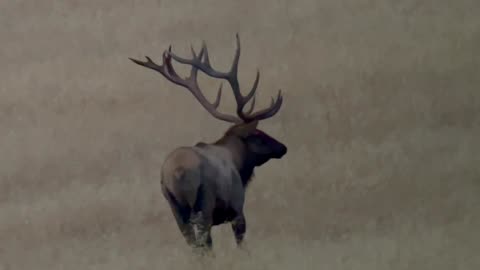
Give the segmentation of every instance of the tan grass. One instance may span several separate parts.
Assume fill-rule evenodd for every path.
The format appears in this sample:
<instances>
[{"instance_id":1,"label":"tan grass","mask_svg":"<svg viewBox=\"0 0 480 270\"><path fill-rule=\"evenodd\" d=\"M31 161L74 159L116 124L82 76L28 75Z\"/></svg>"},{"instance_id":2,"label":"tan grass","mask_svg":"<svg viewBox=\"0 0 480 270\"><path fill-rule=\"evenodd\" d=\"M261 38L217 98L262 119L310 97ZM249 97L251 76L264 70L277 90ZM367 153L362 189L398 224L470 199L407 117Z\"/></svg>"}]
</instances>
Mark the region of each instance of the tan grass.
<instances>
[{"instance_id":1,"label":"tan grass","mask_svg":"<svg viewBox=\"0 0 480 270\"><path fill-rule=\"evenodd\" d=\"M479 4L474 1L370 1L364 0L234 1L64 1L4 1L0 3L1 70L0 74L0 269L198 269L199 262L190 256L159 190L159 169L165 155L176 146L217 139L228 125L212 119L185 90L170 84L158 74L136 66L126 58L148 55L157 60L170 43L177 52L188 53L190 42L198 47L202 38L208 42L213 66L227 69L233 56L235 31L240 33L242 44L240 68L241 86L245 89L251 86L257 66L261 72L258 106L266 105L279 87L284 91L285 103L280 113L260 127L286 143L290 150L285 159L272 162L258 170L247 197L248 244L253 254L249 258L236 250L228 224L214 229L216 259L202 263L208 269L479 269L480 240L479 190L480 170L480 75L480 33ZM202 76L201 84L213 99L218 82ZM221 110L233 110L233 98L227 93Z\"/></svg>"}]
</instances>

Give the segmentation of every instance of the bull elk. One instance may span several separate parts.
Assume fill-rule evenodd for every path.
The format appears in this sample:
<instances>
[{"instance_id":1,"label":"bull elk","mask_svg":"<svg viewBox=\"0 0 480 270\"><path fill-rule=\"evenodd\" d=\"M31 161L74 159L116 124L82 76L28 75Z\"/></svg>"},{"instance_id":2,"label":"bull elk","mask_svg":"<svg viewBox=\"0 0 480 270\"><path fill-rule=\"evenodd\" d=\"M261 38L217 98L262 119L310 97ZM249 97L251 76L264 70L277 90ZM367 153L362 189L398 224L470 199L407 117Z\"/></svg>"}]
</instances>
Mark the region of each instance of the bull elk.
<instances>
[{"instance_id":1,"label":"bull elk","mask_svg":"<svg viewBox=\"0 0 480 270\"><path fill-rule=\"evenodd\" d=\"M204 41L198 56L192 46L193 59L182 58L173 53L171 47L162 54L163 62L160 66L146 56L146 62L130 58L134 63L158 72L171 82L187 89L213 117L233 124L219 140L209 144L201 142L191 146L180 146L167 155L161 170L161 186L162 194L168 202L179 229L189 246L206 251L212 251L211 227L229 222L231 226L238 247L241 248L246 230L246 220L243 209L246 189L252 177L255 167L259 167L271 159L281 159L287 152L286 146L257 128L258 122L273 116L278 112L282 104L283 98L280 89L275 100L273 98L270 106L254 113L255 95L259 80L259 73L257 69L256 78L250 91L245 97L241 93L237 74L240 52L240 40L237 32L236 37L236 49L232 65L228 72L223 72L213 69L210 63L207 48ZM197 76L199 70L211 77L227 81L232 89L236 104L236 116L225 114L217 110L220 103L222 88L221 83L214 103L208 101L198 85ZM181 79L172 65L172 59L182 64L192 66L189 77ZM250 108L244 113L244 106L250 101Z\"/></svg>"}]
</instances>

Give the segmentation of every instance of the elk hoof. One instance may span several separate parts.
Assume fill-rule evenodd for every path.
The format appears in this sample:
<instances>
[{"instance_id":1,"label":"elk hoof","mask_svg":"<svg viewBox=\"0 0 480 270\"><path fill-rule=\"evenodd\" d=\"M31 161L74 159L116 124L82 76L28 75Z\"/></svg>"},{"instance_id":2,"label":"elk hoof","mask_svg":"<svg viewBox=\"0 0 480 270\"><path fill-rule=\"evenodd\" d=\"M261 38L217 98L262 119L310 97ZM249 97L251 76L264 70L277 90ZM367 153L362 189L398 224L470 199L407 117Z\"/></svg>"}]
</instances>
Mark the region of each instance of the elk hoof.
<instances>
[{"instance_id":1,"label":"elk hoof","mask_svg":"<svg viewBox=\"0 0 480 270\"><path fill-rule=\"evenodd\" d=\"M214 258L215 256L212 249L208 247L199 245L196 245L193 249L195 255L199 256L200 257L207 257Z\"/></svg>"},{"instance_id":2,"label":"elk hoof","mask_svg":"<svg viewBox=\"0 0 480 270\"><path fill-rule=\"evenodd\" d=\"M237 246L240 251L244 254L250 257L251 256L251 252L250 251L245 245L246 244L241 243L243 244L238 244Z\"/></svg>"}]
</instances>

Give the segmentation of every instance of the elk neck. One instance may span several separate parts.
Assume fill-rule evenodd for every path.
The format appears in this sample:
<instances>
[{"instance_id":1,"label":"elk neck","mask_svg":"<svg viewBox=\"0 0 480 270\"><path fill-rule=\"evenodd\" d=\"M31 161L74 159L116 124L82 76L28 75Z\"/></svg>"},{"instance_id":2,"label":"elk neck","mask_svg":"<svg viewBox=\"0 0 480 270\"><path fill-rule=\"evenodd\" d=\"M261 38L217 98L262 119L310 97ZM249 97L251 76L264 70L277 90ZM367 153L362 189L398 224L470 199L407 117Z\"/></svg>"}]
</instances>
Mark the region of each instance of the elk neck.
<instances>
[{"instance_id":1,"label":"elk neck","mask_svg":"<svg viewBox=\"0 0 480 270\"><path fill-rule=\"evenodd\" d=\"M242 180L243 185L247 186L251 179L254 173L255 163L253 159L250 155L246 145L243 140L236 136L230 135L229 137L228 135L223 137L213 144L226 148L226 149L231 152L235 166L239 173Z\"/></svg>"}]
</instances>

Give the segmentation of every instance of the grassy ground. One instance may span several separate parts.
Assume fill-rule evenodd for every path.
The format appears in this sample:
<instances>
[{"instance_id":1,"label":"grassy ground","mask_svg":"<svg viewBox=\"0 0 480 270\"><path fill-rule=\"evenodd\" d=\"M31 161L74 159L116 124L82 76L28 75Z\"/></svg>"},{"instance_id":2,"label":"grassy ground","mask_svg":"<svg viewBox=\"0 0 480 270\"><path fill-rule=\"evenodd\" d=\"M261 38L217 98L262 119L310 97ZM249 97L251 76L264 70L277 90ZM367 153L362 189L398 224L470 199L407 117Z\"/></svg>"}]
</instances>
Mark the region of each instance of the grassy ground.
<instances>
[{"instance_id":1,"label":"grassy ground","mask_svg":"<svg viewBox=\"0 0 480 270\"><path fill-rule=\"evenodd\" d=\"M227 70L233 57L235 32L239 32L242 44L240 79L244 91L252 85L257 67L261 73L257 107L267 105L279 87L283 90L285 102L279 115L261 124L261 128L286 143L290 151L283 160L271 162L259 169L247 196L248 244L252 253L249 259L237 251L228 225L214 229L215 260L205 263L206 269L479 269L480 182L480 107L479 4L475 1L394 1L364 0L172 1L52 1L0 1L1 70L0 74L0 269L192 269L198 262L191 258L159 189L159 169L165 155L176 146L216 140L228 126L211 118L186 91L167 82L158 74L131 63L127 58L148 55L160 61L162 51L172 44L175 51L187 55L191 42L198 48L205 38L214 67ZM218 82L202 77L201 85L213 99ZM233 111L232 96L226 90L221 110Z\"/></svg>"}]
</instances>

